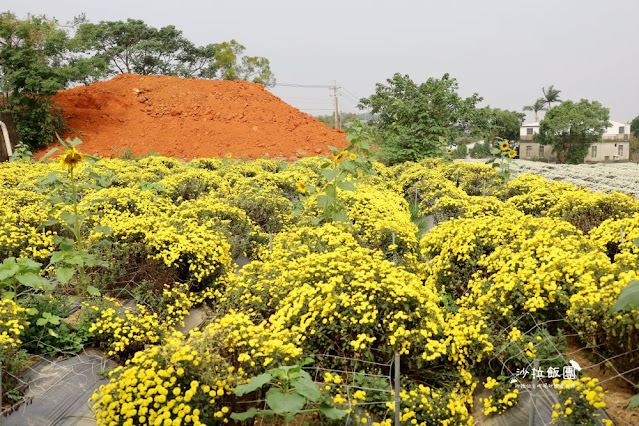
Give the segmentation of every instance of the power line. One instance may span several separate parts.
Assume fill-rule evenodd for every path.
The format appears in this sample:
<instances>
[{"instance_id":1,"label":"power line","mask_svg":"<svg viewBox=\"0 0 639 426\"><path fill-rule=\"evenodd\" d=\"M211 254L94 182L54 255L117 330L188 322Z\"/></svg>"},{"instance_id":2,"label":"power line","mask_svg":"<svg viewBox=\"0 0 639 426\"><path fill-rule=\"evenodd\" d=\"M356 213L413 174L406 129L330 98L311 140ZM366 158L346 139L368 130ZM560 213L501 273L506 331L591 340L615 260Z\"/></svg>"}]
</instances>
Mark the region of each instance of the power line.
<instances>
[{"instance_id":1,"label":"power line","mask_svg":"<svg viewBox=\"0 0 639 426\"><path fill-rule=\"evenodd\" d=\"M354 98L358 100L358 103L360 98L361 100L361 97L347 90L346 88L342 87L343 90Z\"/></svg>"},{"instance_id":2,"label":"power line","mask_svg":"<svg viewBox=\"0 0 639 426\"><path fill-rule=\"evenodd\" d=\"M333 86L329 85L308 85L304 84L286 83L276 83L275 86L290 87L312 88L333 88Z\"/></svg>"}]
</instances>

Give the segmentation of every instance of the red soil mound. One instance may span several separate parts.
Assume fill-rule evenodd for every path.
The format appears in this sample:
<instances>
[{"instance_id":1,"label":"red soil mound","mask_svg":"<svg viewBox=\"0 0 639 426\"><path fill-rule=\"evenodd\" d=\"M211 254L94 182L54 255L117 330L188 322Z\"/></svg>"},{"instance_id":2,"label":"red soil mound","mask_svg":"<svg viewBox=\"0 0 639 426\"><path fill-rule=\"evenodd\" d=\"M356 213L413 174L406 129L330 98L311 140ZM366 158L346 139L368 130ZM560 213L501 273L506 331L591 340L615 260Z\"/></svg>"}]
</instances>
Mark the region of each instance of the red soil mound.
<instances>
[{"instance_id":1,"label":"red soil mound","mask_svg":"<svg viewBox=\"0 0 639 426\"><path fill-rule=\"evenodd\" d=\"M234 156L256 158L266 156L291 158L327 154L329 144L341 148L346 146L345 134L330 128L312 117L294 108L264 89L262 85L239 81L221 81L186 79L164 76L144 76L124 74L107 81L61 91L55 96L55 100L64 110L70 128L78 132L83 142L80 150L108 157L120 156L128 147L134 156L155 152L162 155L186 159L221 156L230 153Z\"/></svg>"}]
</instances>

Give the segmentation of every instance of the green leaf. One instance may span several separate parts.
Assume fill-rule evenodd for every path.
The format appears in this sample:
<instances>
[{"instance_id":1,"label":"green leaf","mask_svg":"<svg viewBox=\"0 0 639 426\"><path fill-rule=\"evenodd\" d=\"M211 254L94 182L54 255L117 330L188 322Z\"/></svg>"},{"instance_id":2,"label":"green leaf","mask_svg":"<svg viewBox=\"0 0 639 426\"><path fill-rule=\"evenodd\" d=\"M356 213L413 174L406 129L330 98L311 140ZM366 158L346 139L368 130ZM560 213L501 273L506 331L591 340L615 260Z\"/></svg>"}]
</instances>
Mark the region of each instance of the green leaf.
<instances>
[{"instance_id":1,"label":"green leaf","mask_svg":"<svg viewBox=\"0 0 639 426\"><path fill-rule=\"evenodd\" d=\"M240 421L244 421L254 417L257 413L257 409L255 408L251 408L245 412L239 413L232 413L230 417L234 420Z\"/></svg>"},{"instance_id":2,"label":"green leaf","mask_svg":"<svg viewBox=\"0 0 639 426\"><path fill-rule=\"evenodd\" d=\"M72 239L68 238L62 238L58 244L61 251L65 251L67 252L74 251L74 242Z\"/></svg>"},{"instance_id":3,"label":"green leaf","mask_svg":"<svg viewBox=\"0 0 639 426\"><path fill-rule=\"evenodd\" d=\"M627 408L628 411L630 411L637 407L639 407L639 395L635 395L629 399L629 404Z\"/></svg>"},{"instance_id":4,"label":"green leaf","mask_svg":"<svg viewBox=\"0 0 639 426\"><path fill-rule=\"evenodd\" d=\"M249 383L242 385L236 387L235 392L236 396L242 396L246 394L254 391L260 388L264 385L270 382L272 378L271 374L265 373L254 377L250 379Z\"/></svg>"},{"instance_id":5,"label":"green leaf","mask_svg":"<svg viewBox=\"0 0 639 426\"><path fill-rule=\"evenodd\" d=\"M297 393L305 397L309 400L313 402L317 402L321 398L321 394L316 384L312 381L305 377L299 377L294 383L295 389Z\"/></svg>"},{"instance_id":6,"label":"green leaf","mask_svg":"<svg viewBox=\"0 0 639 426\"><path fill-rule=\"evenodd\" d=\"M5 263L4 261L0 266L0 281L2 281L12 277L17 273L20 269L18 265L14 263L12 264L6 261L9 259L5 259Z\"/></svg>"},{"instance_id":7,"label":"green leaf","mask_svg":"<svg viewBox=\"0 0 639 426\"><path fill-rule=\"evenodd\" d=\"M302 410L306 402L305 398L297 393L284 393L280 388L272 388L267 391L265 398L269 407L277 414L290 413L296 413Z\"/></svg>"},{"instance_id":8,"label":"green leaf","mask_svg":"<svg viewBox=\"0 0 639 426\"><path fill-rule=\"evenodd\" d=\"M63 212L60 214L60 218L70 225L74 225L78 222L83 220L85 216L81 215L77 215L69 212Z\"/></svg>"},{"instance_id":9,"label":"green leaf","mask_svg":"<svg viewBox=\"0 0 639 426\"><path fill-rule=\"evenodd\" d=\"M639 279L634 281L630 282L627 286L623 288L618 298L616 303L610 308L609 313L620 312L618 311L626 310L639 309Z\"/></svg>"},{"instance_id":10,"label":"green leaf","mask_svg":"<svg viewBox=\"0 0 639 426\"><path fill-rule=\"evenodd\" d=\"M311 223L315 225L319 225L321 221L321 218L315 217L313 218L311 218Z\"/></svg>"},{"instance_id":11,"label":"green leaf","mask_svg":"<svg viewBox=\"0 0 639 426\"><path fill-rule=\"evenodd\" d=\"M5 300L12 299L15 297L16 293L11 291L10 292L6 292L2 294L2 300Z\"/></svg>"},{"instance_id":12,"label":"green leaf","mask_svg":"<svg viewBox=\"0 0 639 426\"><path fill-rule=\"evenodd\" d=\"M501 150L498 148L493 148L490 150L491 154L492 154L496 155L501 153Z\"/></svg>"},{"instance_id":13,"label":"green leaf","mask_svg":"<svg viewBox=\"0 0 639 426\"><path fill-rule=\"evenodd\" d=\"M305 358L304 358L300 364L301 366L305 366L314 364L315 360L313 358L309 357Z\"/></svg>"},{"instance_id":14,"label":"green leaf","mask_svg":"<svg viewBox=\"0 0 639 426\"><path fill-rule=\"evenodd\" d=\"M36 324L41 326L50 323L55 325L59 325L60 323L60 317L56 315L54 315L48 312L43 312L42 317L37 320Z\"/></svg>"},{"instance_id":15,"label":"green leaf","mask_svg":"<svg viewBox=\"0 0 639 426\"><path fill-rule=\"evenodd\" d=\"M75 273L75 269L71 267L58 267L56 274L58 280L61 284L65 284L69 282Z\"/></svg>"},{"instance_id":16,"label":"green leaf","mask_svg":"<svg viewBox=\"0 0 639 426\"><path fill-rule=\"evenodd\" d=\"M339 182L337 185L340 189L350 191L354 191L356 190L354 185L352 181L341 181L343 182Z\"/></svg>"},{"instance_id":17,"label":"green leaf","mask_svg":"<svg viewBox=\"0 0 639 426\"><path fill-rule=\"evenodd\" d=\"M47 330L49 334L53 337L57 338L60 336L52 329L50 328Z\"/></svg>"},{"instance_id":18,"label":"green leaf","mask_svg":"<svg viewBox=\"0 0 639 426\"><path fill-rule=\"evenodd\" d=\"M342 418L348 413L344 410L340 410L327 404L323 403L323 405L322 403L318 409L318 410L328 418L330 419L337 420Z\"/></svg>"},{"instance_id":19,"label":"green leaf","mask_svg":"<svg viewBox=\"0 0 639 426\"><path fill-rule=\"evenodd\" d=\"M46 279L32 272L28 272L23 274L17 274L16 279L23 285L36 289L45 286L50 283Z\"/></svg>"},{"instance_id":20,"label":"green leaf","mask_svg":"<svg viewBox=\"0 0 639 426\"><path fill-rule=\"evenodd\" d=\"M88 294L92 296L96 296L100 295L100 293L99 289L93 286L88 286L87 289Z\"/></svg>"},{"instance_id":21,"label":"green leaf","mask_svg":"<svg viewBox=\"0 0 639 426\"><path fill-rule=\"evenodd\" d=\"M297 372L301 371L301 366L299 365L293 365L291 366L281 366L275 369L271 370L272 371L279 370L283 371L287 373L293 372Z\"/></svg>"},{"instance_id":22,"label":"green leaf","mask_svg":"<svg viewBox=\"0 0 639 426\"><path fill-rule=\"evenodd\" d=\"M42 265L42 264L33 260L29 258L21 258L17 259L17 264L22 268L34 270L38 270Z\"/></svg>"},{"instance_id":23,"label":"green leaf","mask_svg":"<svg viewBox=\"0 0 639 426\"><path fill-rule=\"evenodd\" d=\"M42 157L39 160L39 162L43 162L50 156L56 152L59 151L59 148L54 148L49 151Z\"/></svg>"},{"instance_id":24,"label":"green leaf","mask_svg":"<svg viewBox=\"0 0 639 426\"><path fill-rule=\"evenodd\" d=\"M335 179L340 172L338 169L330 169L326 170L323 170L322 173L323 177L329 182Z\"/></svg>"},{"instance_id":25,"label":"green leaf","mask_svg":"<svg viewBox=\"0 0 639 426\"><path fill-rule=\"evenodd\" d=\"M53 264L57 263L64 259L66 252L56 251L57 252L53 252L51 256L50 263Z\"/></svg>"},{"instance_id":26,"label":"green leaf","mask_svg":"<svg viewBox=\"0 0 639 426\"><path fill-rule=\"evenodd\" d=\"M350 220L346 211L345 210L342 210L335 212L332 217L334 221L344 222L346 223L350 222Z\"/></svg>"},{"instance_id":27,"label":"green leaf","mask_svg":"<svg viewBox=\"0 0 639 426\"><path fill-rule=\"evenodd\" d=\"M71 265L83 266L84 264L84 259L82 255L80 254L75 254L75 255L65 258L65 263Z\"/></svg>"},{"instance_id":28,"label":"green leaf","mask_svg":"<svg viewBox=\"0 0 639 426\"><path fill-rule=\"evenodd\" d=\"M335 185L333 184L327 184L325 187L325 191L326 195L329 199L328 204L331 204L337 197L337 189Z\"/></svg>"},{"instance_id":29,"label":"green leaf","mask_svg":"<svg viewBox=\"0 0 639 426\"><path fill-rule=\"evenodd\" d=\"M328 203L328 197L325 195L319 195L317 198L317 202L319 207L323 209L324 209L327 207Z\"/></svg>"},{"instance_id":30,"label":"green leaf","mask_svg":"<svg viewBox=\"0 0 639 426\"><path fill-rule=\"evenodd\" d=\"M104 225L106 226L97 226L94 228L94 232L99 233L101 233L105 235L110 235L113 233L113 229L111 227Z\"/></svg>"}]
</instances>

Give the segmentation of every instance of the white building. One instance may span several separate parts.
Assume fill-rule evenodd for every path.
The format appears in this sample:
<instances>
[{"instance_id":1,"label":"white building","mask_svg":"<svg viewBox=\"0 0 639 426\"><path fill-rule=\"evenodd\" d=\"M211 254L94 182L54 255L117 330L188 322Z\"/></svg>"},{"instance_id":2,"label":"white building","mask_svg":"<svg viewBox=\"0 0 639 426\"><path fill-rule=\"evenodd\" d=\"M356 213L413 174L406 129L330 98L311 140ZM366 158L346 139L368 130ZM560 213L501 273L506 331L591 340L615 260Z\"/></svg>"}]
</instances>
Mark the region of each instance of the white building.
<instances>
[{"instance_id":1,"label":"white building","mask_svg":"<svg viewBox=\"0 0 639 426\"><path fill-rule=\"evenodd\" d=\"M629 161L630 127L630 123L613 120L609 120L611 126L606 129L602 136L601 141L591 144L584 162ZM520 149L519 158L524 159L555 159L556 157L550 145L543 146L533 141L533 135L539 133L539 122L524 124L520 127Z\"/></svg>"}]
</instances>

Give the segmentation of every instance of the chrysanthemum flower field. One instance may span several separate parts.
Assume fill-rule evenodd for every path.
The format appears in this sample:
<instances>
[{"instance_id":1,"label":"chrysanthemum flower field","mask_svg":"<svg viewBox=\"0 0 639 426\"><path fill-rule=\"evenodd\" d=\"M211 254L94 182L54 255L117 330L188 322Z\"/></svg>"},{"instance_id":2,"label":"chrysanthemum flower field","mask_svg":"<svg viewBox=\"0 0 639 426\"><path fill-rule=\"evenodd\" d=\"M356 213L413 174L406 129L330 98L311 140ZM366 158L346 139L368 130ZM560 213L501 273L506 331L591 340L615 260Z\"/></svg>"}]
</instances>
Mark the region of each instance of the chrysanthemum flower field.
<instances>
[{"instance_id":1,"label":"chrysanthemum flower field","mask_svg":"<svg viewBox=\"0 0 639 426\"><path fill-rule=\"evenodd\" d=\"M569 364L568 345L596 350L632 383L639 380L639 314L637 308L610 312L622 289L639 276L639 202L628 194L599 192L525 173L504 182L490 166L434 159L388 167L373 162L371 172L326 190L336 164L346 169L360 160L355 154L332 159L308 158L292 162L271 160L197 159L187 163L172 158L104 159L66 166L55 162L36 163L22 161L0 164L0 286L4 299L0 305L0 356L15 375L26 353L64 354L94 346L120 363L90 401L99 425L239 424L230 415L265 406L260 390L240 398L234 389L274 367L300 365L308 368L323 395L338 409L347 411L350 424L392 425L394 420L393 383L382 369L399 354L401 361L401 424L434 425L472 424L478 415L495 416L515 406L531 378L519 373L537 364L538 383L561 384L552 420L558 424L599 424L600 409L606 409L604 388L582 370L571 379L556 374ZM207 310L206 324L186 335L176 330L196 305ZM345 208L345 220L322 220L322 210L333 197ZM298 420L316 424L344 424L345 419L332 419L315 412L300 415ZM69 305L80 305L79 321L66 321ZM136 309L122 308L125 300L135 300ZM239 272L234 260L249 260Z\"/></svg>"}]
</instances>

